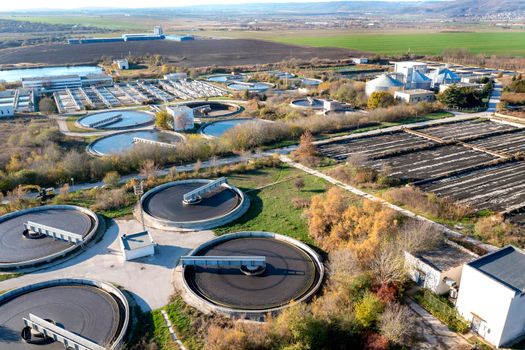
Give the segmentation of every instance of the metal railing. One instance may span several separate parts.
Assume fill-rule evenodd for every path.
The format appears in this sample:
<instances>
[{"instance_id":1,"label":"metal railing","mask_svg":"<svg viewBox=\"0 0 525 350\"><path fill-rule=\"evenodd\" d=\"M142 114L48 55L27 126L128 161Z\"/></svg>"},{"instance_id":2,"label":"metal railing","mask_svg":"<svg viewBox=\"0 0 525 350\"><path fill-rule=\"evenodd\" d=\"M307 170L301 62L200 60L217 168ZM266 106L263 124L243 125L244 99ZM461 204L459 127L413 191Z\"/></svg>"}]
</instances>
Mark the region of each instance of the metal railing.
<instances>
[{"instance_id":1,"label":"metal railing","mask_svg":"<svg viewBox=\"0 0 525 350\"><path fill-rule=\"evenodd\" d=\"M23 318L24 325L41 333L50 338L63 344L67 348L71 348L77 350L107 350L106 348L95 343L78 335L59 327L52 323L30 313L29 315L29 319Z\"/></svg>"}]
</instances>

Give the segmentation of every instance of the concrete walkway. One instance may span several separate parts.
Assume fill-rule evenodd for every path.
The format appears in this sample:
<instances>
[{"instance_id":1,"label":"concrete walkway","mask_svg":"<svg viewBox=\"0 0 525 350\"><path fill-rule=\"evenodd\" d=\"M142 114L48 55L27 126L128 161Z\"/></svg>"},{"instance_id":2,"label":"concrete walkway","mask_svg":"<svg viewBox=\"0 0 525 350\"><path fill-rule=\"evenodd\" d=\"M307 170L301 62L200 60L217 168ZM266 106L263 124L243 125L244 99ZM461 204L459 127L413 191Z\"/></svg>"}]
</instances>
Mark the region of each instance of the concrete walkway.
<instances>
[{"instance_id":1,"label":"concrete walkway","mask_svg":"<svg viewBox=\"0 0 525 350\"><path fill-rule=\"evenodd\" d=\"M497 111L497 107L500 102L503 89L503 88L502 84L498 81L496 80L494 84L494 86L490 96L489 99L487 112L491 113L495 113Z\"/></svg>"},{"instance_id":2,"label":"concrete walkway","mask_svg":"<svg viewBox=\"0 0 525 350\"><path fill-rule=\"evenodd\" d=\"M456 333L449 330L447 326L446 326L420 306L413 300L409 297L405 297L404 301L414 313L416 317L416 326L418 329L419 340L416 349L432 349L447 350L451 349L460 350L467 350L472 348L472 345L464 338Z\"/></svg>"},{"instance_id":3,"label":"concrete walkway","mask_svg":"<svg viewBox=\"0 0 525 350\"><path fill-rule=\"evenodd\" d=\"M137 220L115 220L108 228L101 240L83 252L62 263L15 278L0 282L0 290L8 290L47 280L63 278L86 278L110 282L123 287L131 293L139 306L145 311L159 308L169 303L169 299L175 291L173 281L173 269L177 266L179 258L203 243L215 237L212 231L185 232L187 233L171 232L148 228L153 239L157 244L155 256L125 262L121 254L119 238L122 234L142 231L142 225Z\"/></svg>"},{"instance_id":4,"label":"concrete walkway","mask_svg":"<svg viewBox=\"0 0 525 350\"><path fill-rule=\"evenodd\" d=\"M176 343L180 350L186 350L185 346L183 344L178 338L174 330L171 322L167 313L163 308L161 311L161 312L168 328L168 330L171 336L173 341Z\"/></svg>"}]
</instances>

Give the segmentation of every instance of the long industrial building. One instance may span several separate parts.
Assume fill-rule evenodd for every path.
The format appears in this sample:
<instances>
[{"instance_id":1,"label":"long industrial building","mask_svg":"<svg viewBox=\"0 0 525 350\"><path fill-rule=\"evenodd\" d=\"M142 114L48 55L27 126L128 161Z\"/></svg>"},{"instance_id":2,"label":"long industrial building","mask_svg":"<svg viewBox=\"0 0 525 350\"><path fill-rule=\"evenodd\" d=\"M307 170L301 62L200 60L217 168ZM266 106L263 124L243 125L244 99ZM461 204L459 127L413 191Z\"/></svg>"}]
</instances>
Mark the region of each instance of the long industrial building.
<instances>
[{"instance_id":1,"label":"long industrial building","mask_svg":"<svg viewBox=\"0 0 525 350\"><path fill-rule=\"evenodd\" d=\"M103 74L94 74L85 76L73 75L51 76L45 77L23 78L22 83L23 88L28 89L34 89L40 92L51 92L69 88L77 88L87 86L109 86L113 85L113 77Z\"/></svg>"},{"instance_id":2,"label":"long industrial building","mask_svg":"<svg viewBox=\"0 0 525 350\"><path fill-rule=\"evenodd\" d=\"M184 35L180 36L176 35L165 35L161 26L155 26L153 32L153 33L124 34L120 37L102 38L72 38L68 39L68 44L78 44L101 43L121 42L136 41L162 40L183 41L189 41L194 40L194 36Z\"/></svg>"}]
</instances>

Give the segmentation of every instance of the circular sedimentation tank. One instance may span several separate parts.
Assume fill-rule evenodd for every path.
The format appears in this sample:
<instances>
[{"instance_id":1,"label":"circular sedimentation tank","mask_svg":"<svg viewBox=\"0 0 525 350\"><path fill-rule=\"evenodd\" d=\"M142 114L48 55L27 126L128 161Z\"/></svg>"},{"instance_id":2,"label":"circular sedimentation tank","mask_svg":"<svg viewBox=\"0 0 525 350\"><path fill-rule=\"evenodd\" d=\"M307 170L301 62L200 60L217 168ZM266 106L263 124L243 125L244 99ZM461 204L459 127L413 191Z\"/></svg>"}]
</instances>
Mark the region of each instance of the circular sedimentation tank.
<instances>
[{"instance_id":1,"label":"circular sedimentation tank","mask_svg":"<svg viewBox=\"0 0 525 350\"><path fill-rule=\"evenodd\" d=\"M203 113L196 113L195 117L200 118L220 118L232 116L242 112L243 108L239 105L234 103L219 101L193 101L189 102L185 102L178 105L183 106L187 106L197 110L201 107L209 106L210 110Z\"/></svg>"},{"instance_id":2,"label":"circular sedimentation tank","mask_svg":"<svg viewBox=\"0 0 525 350\"><path fill-rule=\"evenodd\" d=\"M266 256L266 267L262 273L250 275L238 267L219 267L187 266L183 268L183 275L184 287L195 305L206 311L212 311L235 317L241 317L256 318L269 312L277 312L295 302L308 300L321 286L324 274L324 267L318 255L310 247L290 237L268 232L240 232L222 236L205 243L189 254L195 256Z\"/></svg>"},{"instance_id":3,"label":"circular sedimentation tank","mask_svg":"<svg viewBox=\"0 0 525 350\"><path fill-rule=\"evenodd\" d=\"M73 243L43 235L34 235L28 234L24 225L28 221L81 235L85 243L94 236L98 227L99 221L95 213L85 208L67 205L49 205L16 211L0 217L0 269L20 268L40 265L64 256L80 247Z\"/></svg>"},{"instance_id":4,"label":"circular sedimentation tank","mask_svg":"<svg viewBox=\"0 0 525 350\"><path fill-rule=\"evenodd\" d=\"M140 130L136 131L130 131L117 133L97 139L88 145L87 150L90 153L97 156L115 155L129 151L136 145L132 140L136 137L158 142L168 143L169 144L175 144L184 141L184 137L178 133L165 131L153 130ZM142 143L139 145L147 145Z\"/></svg>"},{"instance_id":5,"label":"circular sedimentation tank","mask_svg":"<svg viewBox=\"0 0 525 350\"><path fill-rule=\"evenodd\" d=\"M323 81L319 79L307 78L302 78L301 80L300 78L301 85L309 87L316 87L320 85Z\"/></svg>"},{"instance_id":6,"label":"circular sedimentation tank","mask_svg":"<svg viewBox=\"0 0 525 350\"><path fill-rule=\"evenodd\" d=\"M107 283L90 280L78 279L63 279L48 281L13 290L0 295L0 348L12 350L42 349L51 350L64 349L64 344L45 337L37 331L31 331L31 338L27 341L22 338L22 332L25 326L23 319L29 319L29 313L110 350L120 349L129 323L129 306L125 297L118 289Z\"/></svg>"},{"instance_id":7,"label":"circular sedimentation tank","mask_svg":"<svg viewBox=\"0 0 525 350\"><path fill-rule=\"evenodd\" d=\"M227 85L228 88L235 91L245 91L247 90L251 92L258 92L260 93L265 92L269 89L273 87L273 84L266 83L260 82L254 83L237 81Z\"/></svg>"},{"instance_id":8,"label":"circular sedimentation tank","mask_svg":"<svg viewBox=\"0 0 525 350\"><path fill-rule=\"evenodd\" d=\"M307 99L309 98L304 98L300 99L292 100L291 105L292 107L306 109L316 110L320 110L323 109L324 104L324 100L313 98Z\"/></svg>"},{"instance_id":9,"label":"circular sedimentation tank","mask_svg":"<svg viewBox=\"0 0 525 350\"><path fill-rule=\"evenodd\" d=\"M183 195L214 181L205 179L194 179L171 182L157 187L144 194L140 202L144 212L144 218L146 225L156 228L168 230L189 230L208 229L223 225L236 219L243 215L249 207L249 200L238 188L226 183L211 193L205 195L198 203L192 204L183 203Z\"/></svg>"},{"instance_id":10,"label":"circular sedimentation tank","mask_svg":"<svg viewBox=\"0 0 525 350\"><path fill-rule=\"evenodd\" d=\"M227 83L233 81L240 80L244 79L242 75L228 74L216 74L218 75L213 75L208 77L208 81L219 83Z\"/></svg>"},{"instance_id":11,"label":"circular sedimentation tank","mask_svg":"<svg viewBox=\"0 0 525 350\"><path fill-rule=\"evenodd\" d=\"M205 136L213 138L221 136L228 131L238 125L241 125L247 123L258 123L271 122L265 120L249 118L240 118L236 119L222 120L204 124L200 129L199 132Z\"/></svg>"},{"instance_id":12,"label":"circular sedimentation tank","mask_svg":"<svg viewBox=\"0 0 525 350\"><path fill-rule=\"evenodd\" d=\"M77 124L82 127L104 130L117 130L135 128L152 124L154 121L154 115L143 111L133 110L113 110L104 112L88 114L88 115L78 119Z\"/></svg>"}]
</instances>

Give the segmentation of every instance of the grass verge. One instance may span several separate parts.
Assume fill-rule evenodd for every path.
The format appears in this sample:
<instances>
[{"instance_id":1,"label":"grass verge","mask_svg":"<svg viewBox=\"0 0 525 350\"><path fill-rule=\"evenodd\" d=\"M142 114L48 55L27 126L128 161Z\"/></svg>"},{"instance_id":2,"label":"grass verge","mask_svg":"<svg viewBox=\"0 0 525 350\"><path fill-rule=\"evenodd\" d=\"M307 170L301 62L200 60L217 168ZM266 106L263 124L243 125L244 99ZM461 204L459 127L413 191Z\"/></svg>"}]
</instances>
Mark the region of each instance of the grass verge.
<instances>
[{"instance_id":1,"label":"grass verge","mask_svg":"<svg viewBox=\"0 0 525 350\"><path fill-rule=\"evenodd\" d=\"M307 221L303 218L303 208L296 208L293 204L294 199L302 199L309 200L313 195L325 192L327 185L322 179L306 174L294 168L282 165L272 168L259 169L240 174L231 174L228 178L229 182L243 190L250 197L251 203L250 208L244 216L232 223L214 230L219 235L240 231L269 231L293 237L309 244L314 243L308 235ZM300 189L294 185L299 178L303 181L304 187Z\"/></svg>"}]
</instances>

